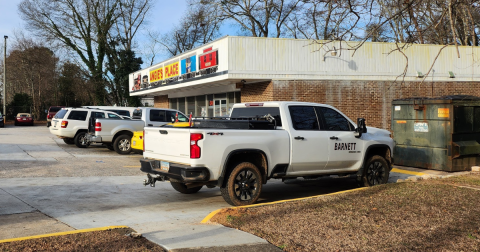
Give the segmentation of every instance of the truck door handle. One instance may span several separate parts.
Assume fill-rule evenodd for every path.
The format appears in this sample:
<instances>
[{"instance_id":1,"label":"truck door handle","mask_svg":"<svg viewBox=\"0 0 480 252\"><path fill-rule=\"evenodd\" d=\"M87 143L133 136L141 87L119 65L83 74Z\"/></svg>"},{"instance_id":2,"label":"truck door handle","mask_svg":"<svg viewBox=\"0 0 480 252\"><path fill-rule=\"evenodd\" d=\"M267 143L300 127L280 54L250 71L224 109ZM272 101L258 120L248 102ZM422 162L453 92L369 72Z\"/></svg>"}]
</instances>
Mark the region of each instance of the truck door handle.
<instances>
[{"instance_id":1,"label":"truck door handle","mask_svg":"<svg viewBox=\"0 0 480 252\"><path fill-rule=\"evenodd\" d=\"M160 134L168 134L168 131L164 130L159 130Z\"/></svg>"},{"instance_id":2,"label":"truck door handle","mask_svg":"<svg viewBox=\"0 0 480 252\"><path fill-rule=\"evenodd\" d=\"M331 140L338 140L338 137L334 136L330 137Z\"/></svg>"},{"instance_id":3,"label":"truck door handle","mask_svg":"<svg viewBox=\"0 0 480 252\"><path fill-rule=\"evenodd\" d=\"M293 138L296 140L304 140L304 137L298 136Z\"/></svg>"},{"instance_id":4,"label":"truck door handle","mask_svg":"<svg viewBox=\"0 0 480 252\"><path fill-rule=\"evenodd\" d=\"M149 124L146 126L153 126L153 124Z\"/></svg>"}]
</instances>

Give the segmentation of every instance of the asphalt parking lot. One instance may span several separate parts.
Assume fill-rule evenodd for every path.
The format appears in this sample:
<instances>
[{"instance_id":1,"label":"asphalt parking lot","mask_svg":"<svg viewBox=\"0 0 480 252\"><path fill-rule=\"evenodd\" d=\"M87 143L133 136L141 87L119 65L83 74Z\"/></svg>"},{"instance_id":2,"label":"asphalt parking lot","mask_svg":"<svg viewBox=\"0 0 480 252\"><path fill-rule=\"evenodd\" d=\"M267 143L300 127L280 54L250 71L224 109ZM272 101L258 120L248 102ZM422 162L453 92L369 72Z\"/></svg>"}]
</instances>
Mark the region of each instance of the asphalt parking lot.
<instances>
[{"instance_id":1,"label":"asphalt parking lot","mask_svg":"<svg viewBox=\"0 0 480 252\"><path fill-rule=\"evenodd\" d=\"M180 194L173 189L168 182L157 183L155 188L142 186L142 182L147 176L139 170L139 160L142 155L134 154L122 156L100 145L96 145L85 149L78 148L74 145L67 145L61 140L50 134L47 127L38 125L33 127L16 127L8 125L0 131L0 239L4 239L79 229L119 225L126 225L141 233L150 240L159 244L168 249L219 246L232 246L246 244L262 244L267 242L250 234L213 224L200 224L203 218L216 209L229 207L220 194L219 188L209 189L205 187L198 193L190 195ZM278 180L271 180L264 187L259 203L325 194L356 188L355 181L349 178L337 178L332 177L316 180L293 180L283 183ZM407 174L391 173L390 182L411 176Z\"/></svg>"}]
</instances>

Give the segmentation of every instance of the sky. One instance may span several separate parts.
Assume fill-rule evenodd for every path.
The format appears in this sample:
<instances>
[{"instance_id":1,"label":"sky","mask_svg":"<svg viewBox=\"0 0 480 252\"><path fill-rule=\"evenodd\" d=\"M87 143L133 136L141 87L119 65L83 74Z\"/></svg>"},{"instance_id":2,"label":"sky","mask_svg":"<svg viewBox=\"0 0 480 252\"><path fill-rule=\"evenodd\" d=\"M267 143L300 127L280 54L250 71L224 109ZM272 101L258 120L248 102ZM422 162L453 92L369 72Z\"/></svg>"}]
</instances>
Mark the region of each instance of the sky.
<instances>
[{"instance_id":1,"label":"sky","mask_svg":"<svg viewBox=\"0 0 480 252\"><path fill-rule=\"evenodd\" d=\"M144 30L148 28L149 29L163 33L168 32L173 25L177 23L187 7L186 0L177 0L173 1L169 0L153 0L154 5L150 12L150 17L149 15L147 26L144 26ZM22 31L28 36L28 32L24 27L25 24L18 13L18 5L22 0L0 0L0 42L1 54L0 58L3 58L4 36L6 35L9 37L7 41L7 53L15 39L14 32ZM139 44L146 41L146 36L139 34Z\"/></svg>"}]
</instances>

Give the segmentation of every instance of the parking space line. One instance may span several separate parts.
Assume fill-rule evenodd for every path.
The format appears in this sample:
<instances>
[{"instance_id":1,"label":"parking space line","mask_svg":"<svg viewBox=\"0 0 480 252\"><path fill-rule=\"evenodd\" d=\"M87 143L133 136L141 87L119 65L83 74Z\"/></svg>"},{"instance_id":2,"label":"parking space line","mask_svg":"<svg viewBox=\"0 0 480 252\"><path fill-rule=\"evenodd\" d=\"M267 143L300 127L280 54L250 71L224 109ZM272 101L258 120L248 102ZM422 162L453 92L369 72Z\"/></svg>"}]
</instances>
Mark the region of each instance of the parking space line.
<instances>
[{"instance_id":1,"label":"parking space line","mask_svg":"<svg viewBox=\"0 0 480 252\"><path fill-rule=\"evenodd\" d=\"M122 167L133 168L139 168L142 166L124 166Z\"/></svg>"},{"instance_id":2,"label":"parking space line","mask_svg":"<svg viewBox=\"0 0 480 252\"><path fill-rule=\"evenodd\" d=\"M201 222L202 223L207 223L214 216L219 212L224 209L248 208L277 204L280 203L290 202L308 199L317 198L325 196L328 196L340 194L357 191L362 190L369 188L370 187L360 187L362 188L358 188L327 194L305 197L292 199L276 201L272 202L262 203L244 206L230 207L218 209L213 211L204 218Z\"/></svg>"},{"instance_id":3,"label":"parking space line","mask_svg":"<svg viewBox=\"0 0 480 252\"><path fill-rule=\"evenodd\" d=\"M406 170L398 169L399 168L394 168L390 171L392 172L405 174L410 175L420 176L425 175L427 174L425 173L419 172L415 172Z\"/></svg>"},{"instance_id":4,"label":"parking space line","mask_svg":"<svg viewBox=\"0 0 480 252\"><path fill-rule=\"evenodd\" d=\"M16 241L20 241L33 239L49 237L57 236L61 236L65 235L82 233L98 231L102 231L115 229L126 228L130 228L127 226L108 226L104 227L86 229L83 229L70 231L54 233L41 235L22 237L18 238L14 238L2 240L0 240L0 243L4 243Z\"/></svg>"}]
</instances>

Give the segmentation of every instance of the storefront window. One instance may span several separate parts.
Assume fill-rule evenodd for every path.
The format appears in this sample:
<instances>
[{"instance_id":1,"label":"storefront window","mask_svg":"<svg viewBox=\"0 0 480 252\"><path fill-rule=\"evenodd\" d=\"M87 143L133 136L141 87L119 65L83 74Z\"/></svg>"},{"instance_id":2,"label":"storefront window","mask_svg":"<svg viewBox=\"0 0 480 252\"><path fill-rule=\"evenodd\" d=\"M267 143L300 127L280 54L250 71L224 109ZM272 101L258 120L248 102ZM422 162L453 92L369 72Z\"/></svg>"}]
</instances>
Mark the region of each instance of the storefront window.
<instances>
[{"instance_id":1,"label":"storefront window","mask_svg":"<svg viewBox=\"0 0 480 252\"><path fill-rule=\"evenodd\" d=\"M177 98L173 98L169 99L169 108L172 109L177 109Z\"/></svg>"},{"instance_id":2,"label":"storefront window","mask_svg":"<svg viewBox=\"0 0 480 252\"><path fill-rule=\"evenodd\" d=\"M185 110L186 112L185 105L185 98L178 98L178 110L184 113L186 113Z\"/></svg>"},{"instance_id":3,"label":"storefront window","mask_svg":"<svg viewBox=\"0 0 480 252\"><path fill-rule=\"evenodd\" d=\"M235 94L234 92L230 92L229 94L228 92L228 97L227 101L228 105L228 114L230 117L230 114L234 104L235 104Z\"/></svg>"},{"instance_id":4,"label":"storefront window","mask_svg":"<svg viewBox=\"0 0 480 252\"><path fill-rule=\"evenodd\" d=\"M206 117L207 115L206 98L205 94L200 96L196 96L196 109L195 116L200 117Z\"/></svg>"},{"instance_id":5,"label":"storefront window","mask_svg":"<svg viewBox=\"0 0 480 252\"><path fill-rule=\"evenodd\" d=\"M241 103L241 93L239 92L235 92L235 103Z\"/></svg>"},{"instance_id":6,"label":"storefront window","mask_svg":"<svg viewBox=\"0 0 480 252\"><path fill-rule=\"evenodd\" d=\"M208 108L207 113L207 117L213 117L214 115L213 111L214 105L213 95L207 95L207 99L208 105L207 103Z\"/></svg>"},{"instance_id":7,"label":"storefront window","mask_svg":"<svg viewBox=\"0 0 480 252\"><path fill-rule=\"evenodd\" d=\"M195 97L191 96L193 97L188 97L186 98L187 104L187 110L186 114L188 117L191 113L193 117L194 115L195 117L196 112L195 114Z\"/></svg>"}]
</instances>

